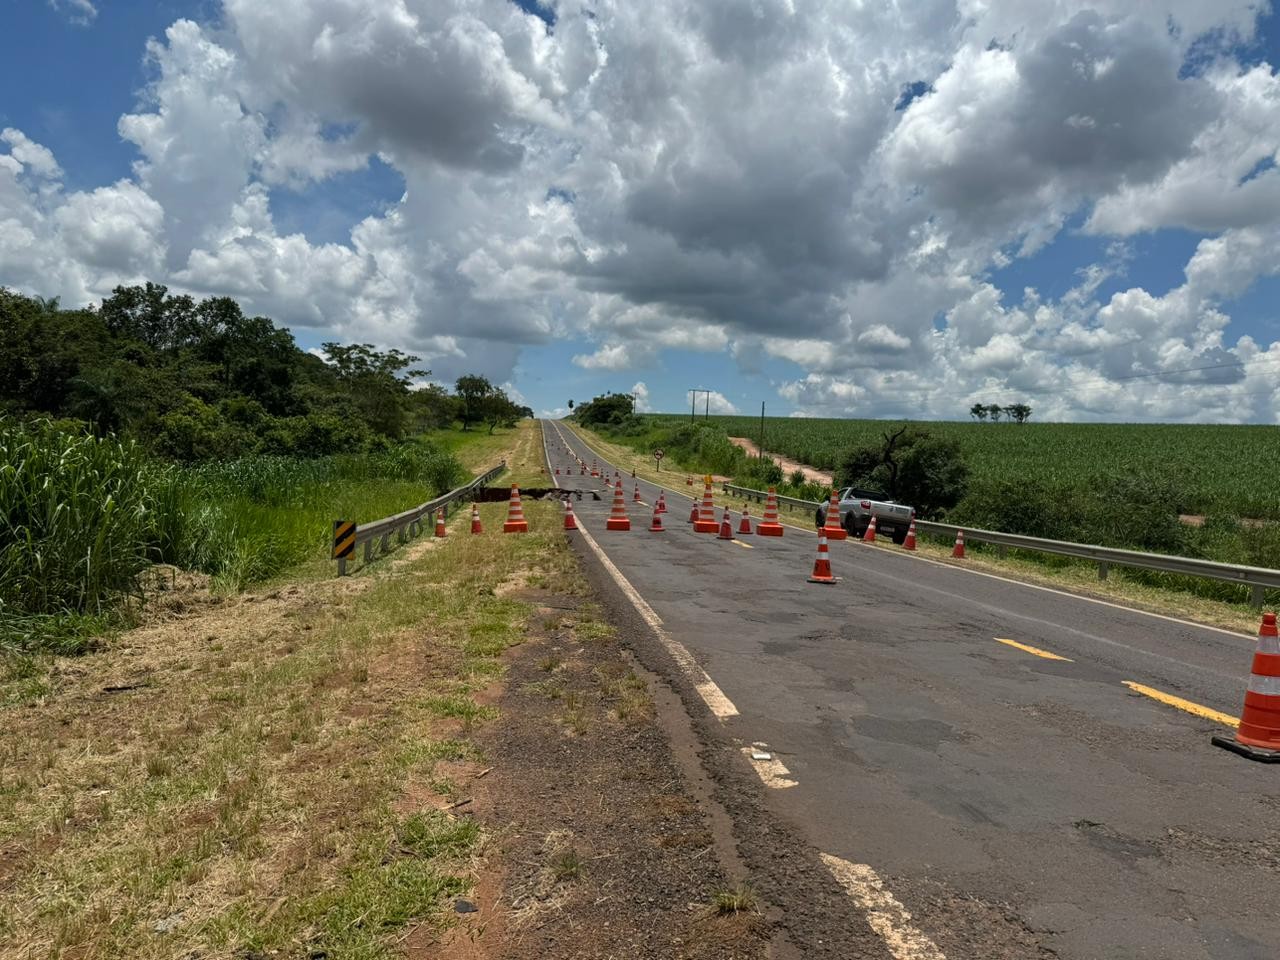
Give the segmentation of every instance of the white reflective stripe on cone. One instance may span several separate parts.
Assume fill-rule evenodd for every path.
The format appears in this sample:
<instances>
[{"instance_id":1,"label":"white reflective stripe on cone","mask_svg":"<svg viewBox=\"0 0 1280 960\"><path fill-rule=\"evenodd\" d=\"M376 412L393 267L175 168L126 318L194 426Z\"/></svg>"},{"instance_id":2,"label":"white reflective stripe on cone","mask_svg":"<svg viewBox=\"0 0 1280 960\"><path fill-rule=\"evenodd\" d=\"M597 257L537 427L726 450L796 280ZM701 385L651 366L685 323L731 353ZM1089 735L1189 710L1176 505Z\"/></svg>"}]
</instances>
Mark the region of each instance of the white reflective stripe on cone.
<instances>
[{"instance_id":1,"label":"white reflective stripe on cone","mask_svg":"<svg viewBox=\"0 0 1280 960\"><path fill-rule=\"evenodd\" d=\"M1252 693L1268 696L1275 696L1280 697L1280 677L1251 675L1247 690Z\"/></svg>"}]
</instances>

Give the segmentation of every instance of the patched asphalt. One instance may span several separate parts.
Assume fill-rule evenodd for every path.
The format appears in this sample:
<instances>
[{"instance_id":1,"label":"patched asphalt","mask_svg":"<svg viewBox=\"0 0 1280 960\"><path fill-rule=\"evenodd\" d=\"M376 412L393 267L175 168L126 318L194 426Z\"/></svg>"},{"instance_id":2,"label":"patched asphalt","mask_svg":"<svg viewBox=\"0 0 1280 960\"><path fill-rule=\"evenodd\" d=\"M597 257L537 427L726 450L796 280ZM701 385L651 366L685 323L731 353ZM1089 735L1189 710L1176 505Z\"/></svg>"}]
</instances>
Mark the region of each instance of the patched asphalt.
<instances>
[{"instance_id":1,"label":"patched asphalt","mask_svg":"<svg viewBox=\"0 0 1280 960\"><path fill-rule=\"evenodd\" d=\"M631 532L606 531L610 500L574 502L580 523L740 712L723 722L700 716L707 766L725 781L723 802L744 825L738 842L775 902L790 887L826 897L831 891L811 872L816 850L873 868L947 957L1058 956L1080 960L1133 958L1271 960L1280 955L1280 932L1271 892L1280 876L1280 767L1250 762L1209 745L1210 735L1229 729L1134 694L1122 682L1135 681L1235 716L1240 712L1254 640L978 575L852 542L831 544L836 586L807 584L817 545L814 535L789 527L782 538L750 537L750 550L692 531L684 476L668 492L667 533L647 532L656 486L638 481L646 507L630 503L634 481L624 473ZM766 741L798 785L775 791L754 782L739 746ZM590 462L595 455L566 428L544 421L552 467L567 468L563 441ZM791 939L821 946L822 937L804 935L804 897L792 900ZM1009 638L1071 659L1052 662L994 641ZM562 485L603 491L601 481L562 475ZM667 669L697 715L696 693ZM810 920L820 927L840 918L828 910Z\"/></svg>"}]
</instances>

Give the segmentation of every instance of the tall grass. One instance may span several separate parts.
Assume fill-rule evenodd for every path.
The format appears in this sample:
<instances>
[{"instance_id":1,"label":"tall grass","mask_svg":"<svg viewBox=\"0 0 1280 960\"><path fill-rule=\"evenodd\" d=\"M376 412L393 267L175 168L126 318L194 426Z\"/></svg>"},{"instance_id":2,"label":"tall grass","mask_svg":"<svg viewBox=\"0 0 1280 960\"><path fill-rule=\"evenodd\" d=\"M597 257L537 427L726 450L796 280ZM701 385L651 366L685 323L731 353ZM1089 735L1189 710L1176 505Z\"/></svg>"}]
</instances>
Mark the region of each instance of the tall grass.
<instances>
[{"instance_id":1,"label":"tall grass","mask_svg":"<svg viewBox=\"0 0 1280 960\"><path fill-rule=\"evenodd\" d=\"M111 605L120 594L135 591L139 575L148 566L154 505L155 471L136 444L65 432L45 422L31 427L0 423L0 608L16 614L63 612L96 613Z\"/></svg>"},{"instance_id":2,"label":"tall grass","mask_svg":"<svg viewBox=\"0 0 1280 960\"><path fill-rule=\"evenodd\" d=\"M141 575L152 563L163 562L210 574L218 585L232 589L269 578L300 563L325 556L331 521L340 517L367 521L408 508L457 485L467 476L455 458L426 443L410 443L382 453L305 460L285 457L257 457L186 469L149 459L135 443L63 430L51 423L22 424L0 420L0 648L79 650L123 599L141 596Z\"/></svg>"}]
</instances>

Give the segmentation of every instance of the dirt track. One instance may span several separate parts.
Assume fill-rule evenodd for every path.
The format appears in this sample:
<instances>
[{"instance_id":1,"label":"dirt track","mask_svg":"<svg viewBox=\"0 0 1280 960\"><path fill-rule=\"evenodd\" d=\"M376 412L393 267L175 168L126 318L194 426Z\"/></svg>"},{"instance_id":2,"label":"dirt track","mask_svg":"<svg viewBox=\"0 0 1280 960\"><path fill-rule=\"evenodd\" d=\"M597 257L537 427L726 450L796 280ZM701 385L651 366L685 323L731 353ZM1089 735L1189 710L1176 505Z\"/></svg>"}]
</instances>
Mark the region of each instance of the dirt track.
<instances>
[{"instance_id":1,"label":"dirt track","mask_svg":"<svg viewBox=\"0 0 1280 960\"><path fill-rule=\"evenodd\" d=\"M808 481L829 485L833 483L833 474L829 471L824 471L775 454L767 454L789 476L794 470L801 470ZM750 439L742 437L729 437L732 443L753 456L759 456L759 447Z\"/></svg>"}]
</instances>

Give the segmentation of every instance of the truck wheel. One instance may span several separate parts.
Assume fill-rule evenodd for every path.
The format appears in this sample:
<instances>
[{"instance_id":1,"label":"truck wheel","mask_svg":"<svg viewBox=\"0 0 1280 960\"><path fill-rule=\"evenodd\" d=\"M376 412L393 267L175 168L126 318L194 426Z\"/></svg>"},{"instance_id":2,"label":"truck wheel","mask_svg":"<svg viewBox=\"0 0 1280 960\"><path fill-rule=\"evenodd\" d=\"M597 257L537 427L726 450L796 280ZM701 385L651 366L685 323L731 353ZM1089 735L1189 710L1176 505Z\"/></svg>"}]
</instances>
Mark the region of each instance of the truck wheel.
<instances>
[{"instance_id":1,"label":"truck wheel","mask_svg":"<svg viewBox=\"0 0 1280 960\"><path fill-rule=\"evenodd\" d=\"M895 532L892 536L892 539L895 544L900 546L905 543L908 531L906 529L899 532Z\"/></svg>"},{"instance_id":2,"label":"truck wheel","mask_svg":"<svg viewBox=\"0 0 1280 960\"><path fill-rule=\"evenodd\" d=\"M815 524L818 529L824 526L825 519L821 510L817 510L815 513Z\"/></svg>"},{"instance_id":3,"label":"truck wheel","mask_svg":"<svg viewBox=\"0 0 1280 960\"><path fill-rule=\"evenodd\" d=\"M865 530L865 526L859 528L858 521L851 512L844 517L844 526L849 535L861 539Z\"/></svg>"}]
</instances>

